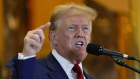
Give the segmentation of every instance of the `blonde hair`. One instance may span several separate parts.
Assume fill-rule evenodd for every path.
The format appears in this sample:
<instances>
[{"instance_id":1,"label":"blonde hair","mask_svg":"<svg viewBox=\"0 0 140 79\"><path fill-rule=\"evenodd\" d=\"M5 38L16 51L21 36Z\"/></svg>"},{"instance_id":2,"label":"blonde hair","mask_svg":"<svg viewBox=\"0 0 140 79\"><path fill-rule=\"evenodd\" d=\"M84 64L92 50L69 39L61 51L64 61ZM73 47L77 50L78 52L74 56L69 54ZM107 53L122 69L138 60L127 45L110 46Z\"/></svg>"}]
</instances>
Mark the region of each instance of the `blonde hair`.
<instances>
[{"instance_id":1,"label":"blonde hair","mask_svg":"<svg viewBox=\"0 0 140 79\"><path fill-rule=\"evenodd\" d=\"M55 8L50 19L51 25L49 28L49 31L53 31L56 30L57 26L57 23L55 23L59 20L57 19L60 19L62 15L63 15L72 9L76 9L78 11L76 12L81 11L82 11L82 12L87 14L87 17L88 15L91 19L91 21L94 21L95 17L96 19L97 13L94 9L93 9L84 5L79 5L71 3L71 4L60 5Z\"/></svg>"}]
</instances>

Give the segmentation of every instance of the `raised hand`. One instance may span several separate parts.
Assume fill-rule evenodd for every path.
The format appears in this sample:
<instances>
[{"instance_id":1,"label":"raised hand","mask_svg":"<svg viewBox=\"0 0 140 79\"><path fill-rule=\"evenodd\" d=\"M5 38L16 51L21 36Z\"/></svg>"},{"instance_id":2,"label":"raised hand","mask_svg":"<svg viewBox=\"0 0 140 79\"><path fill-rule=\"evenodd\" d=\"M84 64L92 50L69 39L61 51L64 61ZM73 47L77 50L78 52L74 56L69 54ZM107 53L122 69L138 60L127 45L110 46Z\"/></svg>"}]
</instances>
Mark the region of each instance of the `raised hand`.
<instances>
[{"instance_id":1,"label":"raised hand","mask_svg":"<svg viewBox=\"0 0 140 79\"><path fill-rule=\"evenodd\" d=\"M47 29L51 24L49 21L47 24L43 25L36 29L28 32L24 39L23 54L25 56L29 56L36 55L40 50L43 44L45 37L44 33L42 32Z\"/></svg>"}]
</instances>

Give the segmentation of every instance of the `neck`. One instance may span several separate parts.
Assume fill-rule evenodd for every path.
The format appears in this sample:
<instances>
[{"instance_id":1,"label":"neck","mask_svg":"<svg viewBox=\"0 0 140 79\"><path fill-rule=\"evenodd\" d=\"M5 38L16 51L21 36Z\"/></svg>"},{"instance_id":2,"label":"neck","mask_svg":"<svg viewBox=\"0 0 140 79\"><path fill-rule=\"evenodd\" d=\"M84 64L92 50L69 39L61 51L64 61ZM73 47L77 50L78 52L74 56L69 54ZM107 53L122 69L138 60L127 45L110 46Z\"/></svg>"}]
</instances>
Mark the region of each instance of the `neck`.
<instances>
[{"instance_id":1,"label":"neck","mask_svg":"<svg viewBox=\"0 0 140 79\"><path fill-rule=\"evenodd\" d=\"M69 56L65 55L62 53L57 52L59 53L59 54L69 61L73 64L78 64L82 62L86 57L88 55L84 56Z\"/></svg>"},{"instance_id":2,"label":"neck","mask_svg":"<svg viewBox=\"0 0 140 79\"><path fill-rule=\"evenodd\" d=\"M80 63L86 58L87 54L88 53L82 54L79 55L78 53L78 55L76 54L74 54L70 52L65 52L59 49L58 51L56 47L55 51L56 49L57 53L69 61L73 64L79 64Z\"/></svg>"}]
</instances>

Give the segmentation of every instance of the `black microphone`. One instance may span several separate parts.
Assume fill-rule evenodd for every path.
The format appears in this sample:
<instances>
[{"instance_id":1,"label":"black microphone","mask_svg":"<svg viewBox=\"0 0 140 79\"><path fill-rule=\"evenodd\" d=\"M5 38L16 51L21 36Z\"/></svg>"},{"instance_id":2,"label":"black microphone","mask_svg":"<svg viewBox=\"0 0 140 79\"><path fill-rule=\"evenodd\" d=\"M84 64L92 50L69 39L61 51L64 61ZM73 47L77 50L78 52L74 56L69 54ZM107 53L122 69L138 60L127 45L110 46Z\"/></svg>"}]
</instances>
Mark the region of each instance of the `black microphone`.
<instances>
[{"instance_id":1,"label":"black microphone","mask_svg":"<svg viewBox=\"0 0 140 79\"><path fill-rule=\"evenodd\" d=\"M105 49L101 46L100 45L92 44L91 43L87 45L86 51L90 54L97 55L97 56L101 55L105 55L113 57L120 57L125 58L131 60L136 60L134 57L130 56L126 55L128 54L123 54L117 51L113 51L106 49Z\"/></svg>"}]
</instances>

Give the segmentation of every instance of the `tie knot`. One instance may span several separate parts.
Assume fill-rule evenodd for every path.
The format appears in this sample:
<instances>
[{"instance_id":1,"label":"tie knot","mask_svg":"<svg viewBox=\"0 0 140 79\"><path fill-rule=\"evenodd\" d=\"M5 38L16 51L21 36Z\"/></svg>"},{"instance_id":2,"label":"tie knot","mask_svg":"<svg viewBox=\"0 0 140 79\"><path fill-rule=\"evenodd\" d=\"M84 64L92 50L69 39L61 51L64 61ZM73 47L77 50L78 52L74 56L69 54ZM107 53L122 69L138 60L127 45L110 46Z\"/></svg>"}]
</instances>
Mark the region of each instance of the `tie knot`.
<instances>
[{"instance_id":1,"label":"tie knot","mask_svg":"<svg viewBox=\"0 0 140 79\"><path fill-rule=\"evenodd\" d=\"M76 73L77 73L77 79L84 79L84 77L81 70L80 66L78 64L74 65L75 66L71 69Z\"/></svg>"},{"instance_id":2,"label":"tie knot","mask_svg":"<svg viewBox=\"0 0 140 79\"><path fill-rule=\"evenodd\" d=\"M77 73L81 72L81 70L80 66L76 64L76 66L75 64L73 68L72 69L73 71Z\"/></svg>"}]
</instances>

